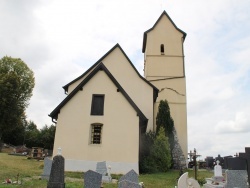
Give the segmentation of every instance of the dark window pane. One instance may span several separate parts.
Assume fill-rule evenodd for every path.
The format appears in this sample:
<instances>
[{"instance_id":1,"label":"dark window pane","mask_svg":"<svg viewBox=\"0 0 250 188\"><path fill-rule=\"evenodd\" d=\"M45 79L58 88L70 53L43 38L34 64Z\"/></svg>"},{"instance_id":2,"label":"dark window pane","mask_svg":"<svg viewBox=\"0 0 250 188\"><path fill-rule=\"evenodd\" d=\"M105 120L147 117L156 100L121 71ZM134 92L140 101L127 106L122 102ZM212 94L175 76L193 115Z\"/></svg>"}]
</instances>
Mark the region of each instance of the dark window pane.
<instances>
[{"instance_id":1,"label":"dark window pane","mask_svg":"<svg viewBox=\"0 0 250 188\"><path fill-rule=\"evenodd\" d=\"M104 107L104 95L93 95L92 100L91 115L103 115Z\"/></svg>"},{"instance_id":2,"label":"dark window pane","mask_svg":"<svg viewBox=\"0 0 250 188\"><path fill-rule=\"evenodd\" d=\"M164 53L164 44L161 44L160 48L162 56Z\"/></svg>"}]
</instances>

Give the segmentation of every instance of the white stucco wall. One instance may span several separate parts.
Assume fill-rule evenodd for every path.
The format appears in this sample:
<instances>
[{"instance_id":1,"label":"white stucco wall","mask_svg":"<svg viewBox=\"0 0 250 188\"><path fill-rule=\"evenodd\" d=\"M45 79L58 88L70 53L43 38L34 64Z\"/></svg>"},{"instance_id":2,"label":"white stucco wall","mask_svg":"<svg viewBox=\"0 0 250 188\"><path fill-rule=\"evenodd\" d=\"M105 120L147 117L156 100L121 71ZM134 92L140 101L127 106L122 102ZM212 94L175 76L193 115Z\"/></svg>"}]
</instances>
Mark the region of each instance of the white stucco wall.
<instances>
[{"instance_id":1,"label":"white stucco wall","mask_svg":"<svg viewBox=\"0 0 250 188\"><path fill-rule=\"evenodd\" d=\"M148 125L147 130L153 130L153 122L154 124L153 115L153 88L148 84L140 78L131 65L120 49L120 48L117 47L107 56L102 60L102 62L116 79L119 83L132 99L135 103L148 119ZM77 87L77 85L81 83L81 82L88 74L87 75L73 83L68 87L68 93L72 92L75 87Z\"/></svg>"},{"instance_id":2,"label":"white stucco wall","mask_svg":"<svg viewBox=\"0 0 250 188\"><path fill-rule=\"evenodd\" d=\"M125 172L128 168L133 169L138 172L139 148L139 118L136 112L124 97L121 92L117 92L117 89L113 83L108 77L104 71L99 71L83 88L83 90L78 92L60 111L57 124L53 155L57 155L57 148L62 147L62 154L66 159L65 170L74 170L84 171L91 167L92 170L95 166L96 162L107 161L112 167L112 173L118 173ZM104 116L91 116L90 114L92 98L92 94L105 94L104 105ZM102 144L90 144L91 126L92 123L103 123L102 136Z\"/></svg>"},{"instance_id":3,"label":"white stucco wall","mask_svg":"<svg viewBox=\"0 0 250 188\"><path fill-rule=\"evenodd\" d=\"M119 48L116 48L113 52L104 59L103 62L105 65L110 71L122 86L128 94L133 100L139 108L144 114L148 119L148 124L147 131L152 130L153 130L153 122L154 124L153 117L153 88L138 76L138 75L128 61L122 52Z\"/></svg>"},{"instance_id":4,"label":"white stucco wall","mask_svg":"<svg viewBox=\"0 0 250 188\"><path fill-rule=\"evenodd\" d=\"M187 143L188 139L187 134L187 128L186 85L185 70L184 65L183 42L183 33L176 29L168 17L164 15L159 21L155 27L151 31L147 33L147 40L145 52L145 71L144 73L147 80L148 80L160 90L155 106L154 120L158 112L158 107L160 100L167 100L169 104L172 118L173 118L178 138L184 155L187 157ZM164 54L161 54L160 45L164 43Z\"/></svg>"}]
</instances>

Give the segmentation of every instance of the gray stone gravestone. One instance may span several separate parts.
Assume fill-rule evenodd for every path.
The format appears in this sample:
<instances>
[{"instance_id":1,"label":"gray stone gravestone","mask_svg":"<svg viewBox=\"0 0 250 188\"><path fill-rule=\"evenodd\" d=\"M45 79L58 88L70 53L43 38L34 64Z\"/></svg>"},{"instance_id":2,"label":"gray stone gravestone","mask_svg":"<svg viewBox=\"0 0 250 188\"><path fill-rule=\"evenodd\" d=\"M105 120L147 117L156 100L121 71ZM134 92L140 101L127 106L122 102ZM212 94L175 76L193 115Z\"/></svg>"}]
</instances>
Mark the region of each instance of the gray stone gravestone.
<instances>
[{"instance_id":1,"label":"gray stone gravestone","mask_svg":"<svg viewBox=\"0 0 250 188\"><path fill-rule=\"evenodd\" d=\"M129 187L136 188L141 188L141 187L138 182L138 175L133 169L131 170L126 174L120 178L118 184L118 188L131 188Z\"/></svg>"},{"instance_id":2,"label":"gray stone gravestone","mask_svg":"<svg viewBox=\"0 0 250 188\"><path fill-rule=\"evenodd\" d=\"M52 160L50 158L46 157L44 160L44 165L43 174L41 175L41 179L44 179L49 180L51 170L52 164Z\"/></svg>"},{"instance_id":3,"label":"gray stone gravestone","mask_svg":"<svg viewBox=\"0 0 250 188\"><path fill-rule=\"evenodd\" d=\"M63 188L65 187L64 178L64 163L65 161L63 156L59 155L58 155L53 158L53 159L51 171L50 176L48 183L47 188Z\"/></svg>"},{"instance_id":4,"label":"gray stone gravestone","mask_svg":"<svg viewBox=\"0 0 250 188\"><path fill-rule=\"evenodd\" d=\"M123 180L118 183L118 188L141 188L141 187L138 183L130 182L132 181Z\"/></svg>"},{"instance_id":5,"label":"gray stone gravestone","mask_svg":"<svg viewBox=\"0 0 250 188\"><path fill-rule=\"evenodd\" d=\"M100 188L102 183L102 174L96 172L91 170L88 170L84 175L84 188Z\"/></svg>"},{"instance_id":6,"label":"gray stone gravestone","mask_svg":"<svg viewBox=\"0 0 250 188\"><path fill-rule=\"evenodd\" d=\"M96 168L96 172L100 173L101 174L104 176L106 176L108 171L107 170L106 161L102 161L104 162L97 162Z\"/></svg>"},{"instance_id":7,"label":"gray stone gravestone","mask_svg":"<svg viewBox=\"0 0 250 188\"><path fill-rule=\"evenodd\" d=\"M102 182L109 183L112 181L112 177L110 175L110 171L109 173L106 165L106 161L102 161L104 162L97 162L96 171L97 172L101 174L102 174Z\"/></svg>"},{"instance_id":8,"label":"gray stone gravestone","mask_svg":"<svg viewBox=\"0 0 250 188\"><path fill-rule=\"evenodd\" d=\"M247 181L247 171L245 170L226 170L226 181L227 179L226 186L224 187L229 188L248 188Z\"/></svg>"},{"instance_id":9,"label":"gray stone gravestone","mask_svg":"<svg viewBox=\"0 0 250 188\"><path fill-rule=\"evenodd\" d=\"M126 174L122 176L119 180L120 181L126 180L136 183L138 183L138 175L133 169L131 170Z\"/></svg>"}]
</instances>

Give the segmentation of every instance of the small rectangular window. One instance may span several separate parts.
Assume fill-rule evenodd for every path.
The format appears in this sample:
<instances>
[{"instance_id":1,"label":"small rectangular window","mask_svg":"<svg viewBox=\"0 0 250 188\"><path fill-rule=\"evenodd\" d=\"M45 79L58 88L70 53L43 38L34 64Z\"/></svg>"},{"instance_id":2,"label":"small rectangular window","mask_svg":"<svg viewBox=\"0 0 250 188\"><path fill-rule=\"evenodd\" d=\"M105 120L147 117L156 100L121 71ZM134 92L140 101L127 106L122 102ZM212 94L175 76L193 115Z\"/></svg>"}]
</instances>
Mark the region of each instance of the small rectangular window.
<instances>
[{"instance_id":1,"label":"small rectangular window","mask_svg":"<svg viewBox=\"0 0 250 188\"><path fill-rule=\"evenodd\" d=\"M104 95L98 95L94 94L92 97L92 102L91 111L91 115L103 115L104 113Z\"/></svg>"},{"instance_id":2,"label":"small rectangular window","mask_svg":"<svg viewBox=\"0 0 250 188\"><path fill-rule=\"evenodd\" d=\"M91 127L91 144L101 144L102 130L102 124L92 124Z\"/></svg>"},{"instance_id":3,"label":"small rectangular window","mask_svg":"<svg viewBox=\"0 0 250 188\"><path fill-rule=\"evenodd\" d=\"M161 44L160 48L161 52L161 55L164 55L164 44Z\"/></svg>"}]
</instances>

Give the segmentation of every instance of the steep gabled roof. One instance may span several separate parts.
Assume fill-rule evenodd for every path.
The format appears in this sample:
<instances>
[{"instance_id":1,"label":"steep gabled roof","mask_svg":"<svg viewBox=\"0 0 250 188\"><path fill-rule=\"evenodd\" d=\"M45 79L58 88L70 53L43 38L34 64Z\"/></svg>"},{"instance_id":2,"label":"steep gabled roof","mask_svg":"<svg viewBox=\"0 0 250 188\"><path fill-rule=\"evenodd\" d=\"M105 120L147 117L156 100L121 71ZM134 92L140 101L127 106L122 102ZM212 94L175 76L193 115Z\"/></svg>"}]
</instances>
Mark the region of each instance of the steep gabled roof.
<instances>
[{"instance_id":1,"label":"steep gabled roof","mask_svg":"<svg viewBox=\"0 0 250 188\"><path fill-rule=\"evenodd\" d=\"M147 38L147 34L155 28L155 27L161 19L163 16L167 16L167 17L176 29L182 33L183 34L183 38L185 41L186 34L185 32L178 28L166 12L165 9L163 12L156 22L153 27L148 30L144 32L143 41L142 52L144 53L146 48Z\"/></svg>"},{"instance_id":2,"label":"steep gabled roof","mask_svg":"<svg viewBox=\"0 0 250 188\"><path fill-rule=\"evenodd\" d=\"M158 95L158 91L160 91L152 84L143 77L142 77L133 64L123 50L119 44L118 43L103 56L93 65L85 72L80 76L75 79L64 86L63 87L66 93L68 90L69 85L70 85L82 78L86 75L96 66L100 63L101 63L104 58L106 57L113 51L117 48L119 48L130 64L141 79L143 80L154 89L154 99L153 99L155 102Z\"/></svg>"},{"instance_id":3,"label":"steep gabled roof","mask_svg":"<svg viewBox=\"0 0 250 188\"><path fill-rule=\"evenodd\" d=\"M66 105L69 100L70 102L70 99L74 97L74 96L79 90L83 90L84 85L91 79L95 76L95 74L99 72L100 70L104 71L111 80L115 85L118 89L123 95L131 106L133 107L140 119L140 126L143 126L143 129L142 129L145 133L146 129L148 120L146 117L134 102L126 92L121 86L118 82L110 72L101 61L93 70L77 87L60 103L49 115L52 119L53 122L53 120L58 118L58 114L60 113L60 109L65 105Z\"/></svg>"}]
</instances>

